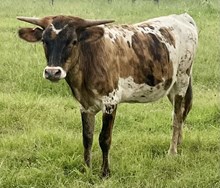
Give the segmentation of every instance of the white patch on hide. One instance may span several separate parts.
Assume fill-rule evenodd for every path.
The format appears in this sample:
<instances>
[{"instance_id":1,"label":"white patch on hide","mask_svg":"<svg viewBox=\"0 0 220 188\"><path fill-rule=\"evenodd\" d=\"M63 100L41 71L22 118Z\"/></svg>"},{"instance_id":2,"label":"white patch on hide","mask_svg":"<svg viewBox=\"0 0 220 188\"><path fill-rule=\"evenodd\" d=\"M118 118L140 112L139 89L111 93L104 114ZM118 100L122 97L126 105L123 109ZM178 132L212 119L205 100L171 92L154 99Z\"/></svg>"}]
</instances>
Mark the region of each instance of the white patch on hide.
<instances>
[{"instance_id":1,"label":"white patch on hide","mask_svg":"<svg viewBox=\"0 0 220 188\"><path fill-rule=\"evenodd\" d=\"M131 76L130 77L123 79L125 78L119 78L118 87L118 88L113 90L112 92L107 95L109 96L103 96L102 99L103 106L102 111L106 113L112 113L115 108L117 104L125 102L131 103L135 102L142 103L152 102L157 100L168 94L169 90L164 90L163 86L164 82L159 83L158 85L153 87L148 85L144 83L142 84L136 84Z\"/></svg>"},{"instance_id":2,"label":"white patch on hide","mask_svg":"<svg viewBox=\"0 0 220 188\"><path fill-rule=\"evenodd\" d=\"M51 26L51 27L53 31L57 34L58 34L64 29L56 29L52 23Z\"/></svg>"},{"instance_id":3,"label":"white patch on hide","mask_svg":"<svg viewBox=\"0 0 220 188\"><path fill-rule=\"evenodd\" d=\"M52 29L55 33L57 35L64 29L69 25L65 25L63 28L59 29L56 29L54 25L52 23L51 26Z\"/></svg>"}]
</instances>

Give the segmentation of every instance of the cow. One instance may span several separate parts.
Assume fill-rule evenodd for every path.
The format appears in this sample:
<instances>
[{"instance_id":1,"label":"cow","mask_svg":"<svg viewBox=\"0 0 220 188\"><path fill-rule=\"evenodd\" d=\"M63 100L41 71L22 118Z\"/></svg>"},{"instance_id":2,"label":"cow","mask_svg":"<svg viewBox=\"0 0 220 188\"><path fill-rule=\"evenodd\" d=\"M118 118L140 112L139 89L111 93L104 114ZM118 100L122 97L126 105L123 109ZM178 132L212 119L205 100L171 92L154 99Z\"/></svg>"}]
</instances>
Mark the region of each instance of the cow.
<instances>
[{"instance_id":1,"label":"cow","mask_svg":"<svg viewBox=\"0 0 220 188\"><path fill-rule=\"evenodd\" d=\"M43 43L47 64L43 72L43 77L53 82L57 82L61 79L65 79L69 86L75 99L80 103L80 110L81 114L85 164L89 167L91 166L91 152L95 120L95 115L102 110L102 128L99 137L99 142L102 152L102 161L101 176L106 177L110 176L109 159L109 152L112 139L112 131L116 114L117 107L119 103L146 103L155 101L167 96L173 107L173 131L170 146L168 153L172 155L177 154L177 146L182 142L182 134L183 124L192 106L192 66L198 42L198 33L196 24L192 17L186 13L179 15L172 15L155 18L135 24L113 24L114 20L89 20L78 17L61 15L53 16L47 16L42 18L30 17L18 17L16 19L36 25L36 28L20 28L18 32L19 37L29 42L36 42L40 41Z\"/></svg>"}]
</instances>

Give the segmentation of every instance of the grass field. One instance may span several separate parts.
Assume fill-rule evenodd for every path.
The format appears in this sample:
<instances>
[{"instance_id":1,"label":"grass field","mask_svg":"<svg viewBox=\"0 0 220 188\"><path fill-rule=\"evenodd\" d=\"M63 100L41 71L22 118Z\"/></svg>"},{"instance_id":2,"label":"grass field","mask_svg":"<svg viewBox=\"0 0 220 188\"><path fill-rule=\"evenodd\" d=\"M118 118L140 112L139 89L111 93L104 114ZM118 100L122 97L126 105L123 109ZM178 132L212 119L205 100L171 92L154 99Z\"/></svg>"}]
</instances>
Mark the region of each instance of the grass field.
<instances>
[{"instance_id":1,"label":"grass field","mask_svg":"<svg viewBox=\"0 0 220 188\"><path fill-rule=\"evenodd\" d=\"M110 188L160 188L164 187L171 188L220 188L220 162L219 133L220 129L219 84L220 42L219 38L220 30L220 5L218 0L161 0L159 5L149 0L138 0L134 3L130 0L114 0L110 3L105 0L54 0L53 7L49 0L5 0L0 2L0 96L0 188L75 188L79 187ZM119 106L113 135L113 141L110 154L112 175L109 179L103 180L99 178L101 162L101 153L98 142L98 136L101 126L101 114L97 115L93 153L93 163L92 170L86 169L83 164L83 152L79 106L72 98L70 91L65 82L61 80L57 85L43 79L42 72L46 64L41 44L29 44L19 39L16 32L20 26L31 26L16 20L16 16L42 16L60 14L69 14L91 19L115 19L117 23L130 23L139 22L153 17L184 12L188 12L196 20L199 30L199 47L194 66L194 103L193 108L185 124L183 145L181 146L179 156L171 157L167 155L171 134L171 106L166 99L150 104L123 104Z\"/></svg>"}]
</instances>

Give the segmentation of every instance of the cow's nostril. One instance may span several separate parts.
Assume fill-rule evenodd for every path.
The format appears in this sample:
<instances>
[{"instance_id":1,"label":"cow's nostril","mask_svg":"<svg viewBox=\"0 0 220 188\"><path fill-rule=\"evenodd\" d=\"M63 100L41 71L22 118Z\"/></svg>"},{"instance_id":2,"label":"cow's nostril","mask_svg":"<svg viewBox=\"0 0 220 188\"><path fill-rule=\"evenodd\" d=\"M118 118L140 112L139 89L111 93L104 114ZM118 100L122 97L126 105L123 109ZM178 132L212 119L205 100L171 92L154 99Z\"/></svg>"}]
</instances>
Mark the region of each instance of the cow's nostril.
<instances>
[{"instance_id":1,"label":"cow's nostril","mask_svg":"<svg viewBox=\"0 0 220 188\"><path fill-rule=\"evenodd\" d=\"M55 77L60 77L61 75L61 70L59 69L57 69L54 74Z\"/></svg>"},{"instance_id":2,"label":"cow's nostril","mask_svg":"<svg viewBox=\"0 0 220 188\"><path fill-rule=\"evenodd\" d=\"M50 72L46 69L45 68L44 75L47 80L51 75Z\"/></svg>"}]
</instances>

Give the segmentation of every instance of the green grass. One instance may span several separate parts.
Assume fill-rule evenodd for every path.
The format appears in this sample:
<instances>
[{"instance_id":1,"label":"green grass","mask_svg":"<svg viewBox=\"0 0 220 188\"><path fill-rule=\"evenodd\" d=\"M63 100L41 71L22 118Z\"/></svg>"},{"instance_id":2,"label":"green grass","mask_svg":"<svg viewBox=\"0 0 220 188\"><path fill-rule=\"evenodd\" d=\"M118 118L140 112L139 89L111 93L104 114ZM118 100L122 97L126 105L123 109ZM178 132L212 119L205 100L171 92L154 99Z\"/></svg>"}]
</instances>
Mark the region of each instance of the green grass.
<instances>
[{"instance_id":1,"label":"green grass","mask_svg":"<svg viewBox=\"0 0 220 188\"><path fill-rule=\"evenodd\" d=\"M113 0L111 4L104 0L83 0L79 1L61 0L54 0L54 7L48 1L38 0L25 0L18 2L10 0L0 1L0 51L1 57L0 68L0 188L28 188L32 187L39 188L64 188L87 187L102 188L106 187L113 188L123 187L152 188L168 187L183 188L195 187L204 188L220 188L219 161L220 157L219 138L220 124L219 91L219 34L220 30L219 19L219 4L217 0L209 1L197 0L161 0L159 6L148 0L138 0L133 4L128 0ZM93 151L93 165L91 170L84 167L83 160L83 151L79 105L73 100L69 89L64 81L54 84L42 79L42 72L45 66L45 58L41 44L29 44L19 39L16 32L20 26L31 26L16 20L16 16L42 16L60 14L69 14L91 19L115 19L117 23L135 23L152 17L187 12L193 16L199 28L199 46L194 67L194 103L193 108L185 124L183 145L179 149L179 156L171 157L167 155L171 134L171 106L166 99L151 104L123 104L119 106L113 134L113 141L110 156L112 175L109 179L103 180L99 178L101 162L101 153L98 142L98 136L101 126L101 114L97 115Z\"/></svg>"}]
</instances>

